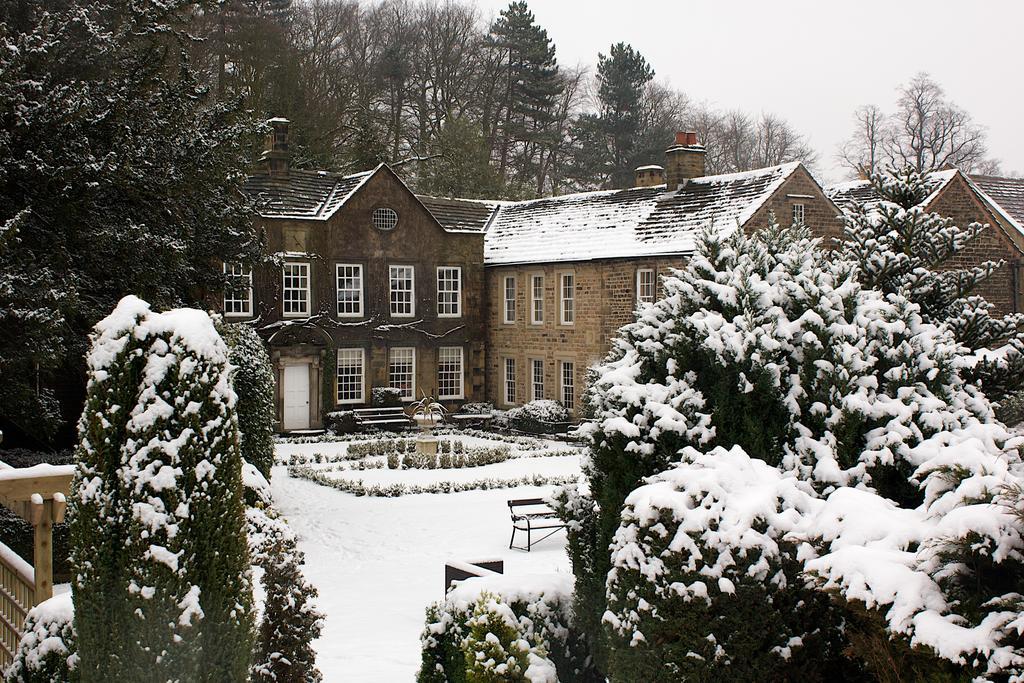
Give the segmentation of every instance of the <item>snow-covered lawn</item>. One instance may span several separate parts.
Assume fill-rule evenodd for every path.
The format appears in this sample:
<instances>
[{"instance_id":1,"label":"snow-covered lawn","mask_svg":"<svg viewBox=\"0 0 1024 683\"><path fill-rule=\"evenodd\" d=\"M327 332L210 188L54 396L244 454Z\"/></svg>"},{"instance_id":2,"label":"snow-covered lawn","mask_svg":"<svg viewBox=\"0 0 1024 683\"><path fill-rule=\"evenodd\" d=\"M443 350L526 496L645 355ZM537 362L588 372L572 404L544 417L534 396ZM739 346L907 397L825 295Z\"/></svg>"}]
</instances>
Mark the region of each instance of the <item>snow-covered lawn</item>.
<instances>
[{"instance_id":1,"label":"snow-covered lawn","mask_svg":"<svg viewBox=\"0 0 1024 683\"><path fill-rule=\"evenodd\" d=\"M562 530L529 553L508 549L511 524L506 503L508 499L547 495L553 487L524 487L448 494L421 494L390 498L360 497L289 476L284 466L274 468L272 485L275 502L300 537L300 547L306 554L306 576L320 591L319 608L327 615L322 636L316 644L319 666L327 681L411 681L419 665L419 636L424 623L424 610L430 603L443 597L444 565L447 559L466 561L497 558L504 559L506 575L572 570L564 548L565 536ZM515 477L531 474L569 474L579 472L579 458L574 456L524 457L488 466L455 470L369 470L336 473L354 477L425 477L424 482L466 476L472 480L490 476ZM344 452L344 443L313 443L309 444L278 444L278 455Z\"/></svg>"}]
</instances>

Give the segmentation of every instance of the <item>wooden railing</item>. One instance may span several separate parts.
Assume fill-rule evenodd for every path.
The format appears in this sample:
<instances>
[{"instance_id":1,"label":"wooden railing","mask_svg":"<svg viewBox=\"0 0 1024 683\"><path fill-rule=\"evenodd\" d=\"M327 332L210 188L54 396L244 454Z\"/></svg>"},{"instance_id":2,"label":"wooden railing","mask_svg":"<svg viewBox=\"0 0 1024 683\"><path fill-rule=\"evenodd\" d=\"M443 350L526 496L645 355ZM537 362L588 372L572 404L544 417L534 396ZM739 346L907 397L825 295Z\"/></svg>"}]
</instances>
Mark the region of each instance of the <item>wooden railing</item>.
<instances>
[{"instance_id":1,"label":"wooden railing","mask_svg":"<svg viewBox=\"0 0 1024 683\"><path fill-rule=\"evenodd\" d=\"M10 548L0 542L0 671L5 671L12 662L20 640L25 619L29 611L35 604L35 576L32 567L14 553Z\"/></svg>"}]
</instances>

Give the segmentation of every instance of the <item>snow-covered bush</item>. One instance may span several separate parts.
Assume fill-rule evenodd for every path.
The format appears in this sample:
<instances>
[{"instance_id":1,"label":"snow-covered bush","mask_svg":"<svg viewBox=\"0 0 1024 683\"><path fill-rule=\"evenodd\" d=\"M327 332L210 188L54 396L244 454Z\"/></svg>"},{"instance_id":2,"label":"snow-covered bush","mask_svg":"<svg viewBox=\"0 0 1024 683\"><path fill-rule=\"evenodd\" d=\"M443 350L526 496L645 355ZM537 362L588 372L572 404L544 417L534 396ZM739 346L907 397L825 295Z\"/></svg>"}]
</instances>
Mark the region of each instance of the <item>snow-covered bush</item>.
<instances>
[{"instance_id":1,"label":"snow-covered bush","mask_svg":"<svg viewBox=\"0 0 1024 683\"><path fill-rule=\"evenodd\" d=\"M971 353L970 361L961 370L963 376L982 389L991 401L999 402L1024 386L1024 314L996 315L992 305L974 292L1005 263L988 261L967 267L957 267L956 259L969 249L985 227L975 222L965 227L935 213L927 213L923 207L935 185L911 166L900 169L888 169L873 176L871 182L881 200L858 204L843 213L844 239L838 246L841 257L855 264L857 277L865 287L903 296L919 306L924 321L945 325Z\"/></svg>"},{"instance_id":2,"label":"snow-covered bush","mask_svg":"<svg viewBox=\"0 0 1024 683\"><path fill-rule=\"evenodd\" d=\"M220 330L229 350L229 360L233 368L231 375L231 384L237 396L236 411L240 436L240 448L243 459L256 467L269 480L274 456L273 436L276 417L274 403L274 377L270 359L263 342L252 326L244 324L222 324Z\"/></svg>"},{"instance_id":3,"label":"snow-covered bush","mask_svg":"<svg viewBox=\"0 0 1024 683\"><path fill-rule=\"evenodd\" d=\"M63 593L46 600L30 610L25 622L21 639L13 661L6 673L5 680L9 683L76 683L79 679L77 645L73 622L74 613L71 593Z\"/></svg>"},{"instance_id":4,"label":"snow-covered bush","mask_svg":"<svg viewBox=\"0 0 1024 683\"><path fill-rule=\"evenodd\" d=\"M302 574L303 554L297 547L296 537L288 525L271 507L247 509L249 545L254 567L259 569L263 600L259 617L256 650L250 680L254 683L316 683L322 679L311 643L321 635L322 617L313 604L318 593Z\"/></svg>"},{"instance_id":5,"label":"snow-covered bush","mask_svg":"<svg viewBox=\"0 0 1024 683\"><path fill-rule=\"evenodd\" d=\"M557 681L587 681L592 674L580 636L574 629L571 611L572 580L567 574L492 576L468 579L455 586L442 601L427 609L427 623L422 636L422 663L417 679L420 683L476 681L530 681L536 683L553 683Z\"/></svg>"},{"instance_id":6,"label":"snow-covered bush","mask_svg":"<svg viewBox=\"0 0 1024 683\"><path fill-rule=\"evenodd\" d=\"M234 394L229 379L228 349L206 313L186 308L156 314L137 297L127 296L96 326L87 360L90 373L85 408L80 421L77 466L69 507L75 616L82 676L88 680L148 680L243 681L247 676L252 652L252 597L243 505L243 490Z\"/></svg>"},{"instance_id":7,"label":"snow-covered bush","mask_svg":"<svg viewBox=\"0 0 1024 683\"><path fill-rule=\"evenodd\" d=\"M841 645L841 619L826 595L805 587L794 541L787 538L819 502L812 486L734 448L728 451L719 447L705 454L688 447L680 456L684 462L654 477L627 497L620 525L613 539L607 586L608 609L603 618L609 636L608 675L614 681L739 680L829 680Z\"/></svg>"},{"instance_id":8,"label":"snow-covered bush","mask_svg":"<svg viewBox=\"0 0 1024 683\"><path fill-rule=\"evenodd\" d=\"M890 548L933 568L944 603L937 613L946 621L990 626L1006 595L993 575L1014 571L1010 563L970 579L972 568L1014 558L988 549L1013 549L1001 539L1014 533L996 521L991 492L1016 481L1019 459L1014 442L994 419L991 405L959 372L970 361L952 329L924 321L919 307L899 294L866 289L857 281L857 266L822 250L800 230L771 227L754 236L703 236L689 265L664 281L666 298L642 310L638 321L624 327L611 355L597 371L592 397L596 421L581 430L590 443L587 492L568 490L558 495L558 508L569 523L568 536L576 577L576 614L601 666L635 667L630 658L648 648L656 661L680 654L667 638L634 639L628 628L631 607L658 634L685 629L685 610L675 609L684 595L673 591L696 580L692 574L716 559L724 544L713 545L722 519L701 528L696 515L682 528L661 517L639 519L623 505L632 489L682 462L692 476L699 453L737 446L751 459L780 474L817 502L856 488L901 512L946 519L968 514L984 539L953 527ZM778 548L772 576L788 565L787 589L760 588L769 604L801 605L792 622L759 623L765 637L809 638L800 626L819 607L802 597L800 581L810 581L836 596L837 610L858 609L839 579L821 579L827 560L812 564L811 555L832 556L828 528L800 527L801 535L765 536L769 520L753 516L743 496L729 497L723 485L691 500L692 505L740 506L734 513L750 527L737 527L729 572L747 571L747 560L739 559L743 539L758 538ZM1003 636L993 636L962 659L930 643L927 650L957 666L990 665L1003 672L1010 657L993 655ZM888 635L916 645L922 637L888 616L886 603L877 597L861 602ZM738 602L710 586L706 622L737 620ZM663 563L674 588L666 591L624 559L645 549L652 564ZM971 433L981 451L959 465L944 443ZM931 498L939 486L963 480L963 497L939 513ZM782 498L776 513L794 525L817 507ZM975 614L960 613L954 585L975 585ZM791 658L779 666L796 666L800 654L795 642L772 645ZM815 667L827 670L843 648L827 647ZM734 641L723 656L746 658ZM606 609L610 610L609 631L601 630ZM613 557L606 550L613 541L621 546ZM925 539L933 555L918 554ZM744 583L729 575L732 587L739 591ZM961 513L980 499L984 506ZM854 667L867 666L861 652ZM902 583L904 592L921 586ZM990 477L1001 468L1007 477ZM821 630L814 637L832 638Z\"/></svg>"},{"instance_id":9,"label":"snow-covered bush","mask_svg":"<svg viewBox=\"0 0 1024 683\"><path fill-rule=\"evenodd\" d=\"M506 418L510 427L518 431L534 434L564 433L569 419L569 414L565 407L553 400L543 399L532 401L506 412Z\"/></svg>"},{"instance_id":10,"label":"snow-covered bush","mask_svg":"<svg viewBox=\"0 0 1024 683\"><path fill-rule=\"evenodd\" d=\"M357 430L358 426L355 419L355 413L350 410L345 410L341 411L333 411L325 414L325 428L335 435L346 435L351 434Z\"/></svg>"},{"instance_id":11,"label":"snow-covered bush","mask_svg":"<svg viewBox=\"0 0 1024 683\"><path fill-rule=\"evenodd\" d=\"M371 390L371 404L375 407L397 407L402 405L401 390L396 388L388 387L373 387Z\"/></svg>"}]
</instances>

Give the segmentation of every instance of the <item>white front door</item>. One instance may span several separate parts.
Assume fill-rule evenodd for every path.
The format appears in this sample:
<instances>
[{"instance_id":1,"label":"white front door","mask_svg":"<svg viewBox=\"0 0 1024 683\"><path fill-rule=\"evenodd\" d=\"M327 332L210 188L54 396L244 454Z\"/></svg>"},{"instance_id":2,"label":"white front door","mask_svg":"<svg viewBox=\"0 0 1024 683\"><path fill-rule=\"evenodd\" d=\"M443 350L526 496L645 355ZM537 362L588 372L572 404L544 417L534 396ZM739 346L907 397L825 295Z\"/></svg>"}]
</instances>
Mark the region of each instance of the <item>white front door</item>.
<instances>
[{"instance_id":1,"label":"white front door","mask_svg":"<svg viewBox=\"0 0 1024 683\"><path fill-rule=\"evenodd\" d=\"M298 365L285 365L283 376L283 429L287 431L306 429L310 428L310 408L309 381L310 367L308 363Z\"/></svg>"}]
</instances>

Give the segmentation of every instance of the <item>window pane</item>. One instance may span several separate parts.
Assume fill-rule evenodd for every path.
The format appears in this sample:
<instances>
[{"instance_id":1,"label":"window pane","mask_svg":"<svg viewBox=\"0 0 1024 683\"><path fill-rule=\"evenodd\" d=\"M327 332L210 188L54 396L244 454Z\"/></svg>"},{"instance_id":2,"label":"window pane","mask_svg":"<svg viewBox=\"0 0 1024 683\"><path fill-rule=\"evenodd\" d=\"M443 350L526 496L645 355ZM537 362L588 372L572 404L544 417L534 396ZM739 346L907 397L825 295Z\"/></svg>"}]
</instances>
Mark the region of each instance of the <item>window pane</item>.
<instances>
[{"instance_id":1,"label":"window pane","mask_svg":"<svg viewBox=\"0 0 1024 683\"><path fill-rule=\"evenodd\" d=\"M362 272L362 266L357 264L338 264L337 269L337 313L341 316L357 316L362 315L363 281Z\"/></svg>"},{"instance_id":2,"label":"window pane","mask_svg":"<svg viewBox=\"0 0 1024 683\"><path fill-rule=\"evenodd\" d=\"M531 323L543 323L543 307L544 285L544 279L542 275L536 275L531 277L531 297L532 301L531 312Z\"/></svg>"},{"instance_id":3,"label":"window pane","mask_svg":"<svg viewBox=\"0 0 1024 683\"><path fill-rule=\"evenodd\" d=\"M240 264L224 264L224 271L227 280L224 292L224 304L223 309L226 316L243 316L252 314L252 271Z\"/></svg>"},{"instance_id":4,"label":"window pane","mask_svg":"<svg viewBox=\"0 0 1024 683\"><path fill-rule=\"evenodd\" d=\"M461 312L461 269L457 267L442 267L437 269L437 298L438 316L459 316Z\"/></svg>"},{"instance_id":5,"label":"window pane","mask_svg":"<svg viewBox=\"0 0 1024 683\"><path fill-rule=\"evenodd\" d=\"M463 349L459 347L441 347L438 351L438 398L459 399L463 398Z\"/></svg>"},{"instance_id":6,"label":"window pane","mask_svg":"<svg viewBox=\"0 0 1024 683\"><path fill-rule=\"evenodd\" d=\"M574 389L574 362L562 362L561 367L561 375L562 403L566 409L573 410L575 394Z\"/></svg>"},{"instance_id":7,"label":"window pane","mask_svg":"<svg viewBox=\"0 0 1024 683\"><path fill-rule=\"evenodd\" d=\"M288 315L308 315L309 309L309 264L287 263L283 267L283 287L282 298L283 314Z\"/></svg>"},{"instance_id":8,"label":"window pane","mask_svg":"<svg viewBox=\"0 0 1024 683\"><path fill-rule=\"evenodd\" d=\"M364 354L363 349L338 349L337 381L338 387L337 403L359 403L364 402L363 377Z\"/></svg>"},{"instance_id":9,"label":"window pane","mask_svg":"<svg viewBox=\"0 0 1024 683\"><path fill-rule=\"evenodd\" d=\"M544 397L544 360L536 359L532 361L532 396L533 400L542 400Z\"/></svg>"},{"instance_id":10,"label":"window pane","mask_svg":"<svg viewBox=\"0 0 1024 683\"><path fill-rule=\"evenodd\" d=\"M516 303L515 299L516 295L515 278L510 276L505 278L504 283L504 323L511 323L515 321L516 313Z\"/></svg>"},{"instance_id":11,"label":"window pane","mask_svg":"<svg viewBox=\"0 0 1024 683\"><path fill-rule=\"evenodd\" d=\"M648 269L642 269L637 271L637 298L639 303L652 303L655 299L655 283L656 279L654 270Z\"/></svg>"},{"instance_id":12,"label":"window pane","mask_svg":"<svg viewBox=\"0 0 1024 683\"><path fill-rule=\"evenodd\" d=\"M515 360L511 358L505 358L505 404L516 404Z\"/></svg>"},{"instance_id":13,"label":"window pane","mask_svg":"<svg viewBox=\"0 0 1024 683\"><path fill-rule=\"evenodd\" d=\"M391 314L397 316L414 316L414 268L410 266L390 266L390 306Z\"/></svg>"},{"instance_id":14,"label":"window pane","mask_svg":"<svg viewBox=\"0 0 1024 683\"><path fill-rule=\"evenodd\" d=\"M566 324L570 324L574 322L574 304L575 286L573 274L563 274L561 277L561 321Z\"/></svg>"},{"instance_id":15,"label":"window pane","mask_svg":"<svg viewBox=\"0 0 1024 683\"><path fill-rule=\"evenodd\" d=\"M400 397L405 400L412 400L415 396L415 352L413 348L392 348L389 352L389 387L400 390Z\"/></svg>"},{"instance_id":16,"label":"window pane","mask_svg":"<svg viewBox=\"0 0 1024 683\"><path fill-rule=\"evenodd\" d=\"M804 204L793 204L793 223L799 225L803 225L805 216L805 208Z\"/></svg>"}]
</instances>

